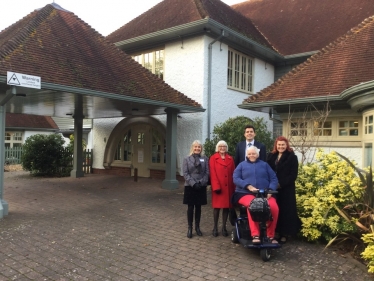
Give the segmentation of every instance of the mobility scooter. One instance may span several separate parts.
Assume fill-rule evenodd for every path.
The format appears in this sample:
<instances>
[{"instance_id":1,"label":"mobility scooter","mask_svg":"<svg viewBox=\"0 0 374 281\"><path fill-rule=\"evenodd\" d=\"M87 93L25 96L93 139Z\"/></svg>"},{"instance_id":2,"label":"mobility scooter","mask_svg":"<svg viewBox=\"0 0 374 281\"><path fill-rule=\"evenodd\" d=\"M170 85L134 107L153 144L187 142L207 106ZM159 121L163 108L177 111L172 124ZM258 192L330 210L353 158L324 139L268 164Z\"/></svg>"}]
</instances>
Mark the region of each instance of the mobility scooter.
<instances>
[{"instance_id":1,"label":"mobility scooter","mask_svg":"<svg viewBox=\"0 0 374 281\"><path fill-rule=\"evenodd\" d=\"M235 214L230 214L230 223L235 227L232 231L231 235L231 239L233 243L238 243L242 244L245 248L254 249L260 249L260 255L263 261L269 261L271 256L271 250L282 247L279 243L272 243L267 237L267 227L266 222L272 219L269 206L266 199L268 194L274 194L278 191L260 189L257 193L256 198L253 200L248 208L250 212L252 219L260 224L260 236L261 244L253 244L248 222L247 207L240 205L240 214L238 218L234 209L232 210Z\"/></svg>"}]
</instances>

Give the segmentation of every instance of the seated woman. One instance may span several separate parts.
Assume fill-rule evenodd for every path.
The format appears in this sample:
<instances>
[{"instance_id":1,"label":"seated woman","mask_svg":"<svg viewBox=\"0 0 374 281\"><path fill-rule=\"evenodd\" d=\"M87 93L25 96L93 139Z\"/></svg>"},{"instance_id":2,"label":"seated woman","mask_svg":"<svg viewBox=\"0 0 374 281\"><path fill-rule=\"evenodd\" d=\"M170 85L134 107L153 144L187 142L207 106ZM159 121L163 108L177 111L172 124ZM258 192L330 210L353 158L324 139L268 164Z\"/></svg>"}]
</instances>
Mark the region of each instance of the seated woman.
<instances>
[{"instance_id":1,"label":"seated woman","mask_svg":"<svg viewBox=\"0 0 374 281\"><path fill-rule=\"evenodd\" d=\"M261 244L259 223L253 221L248 209L248 207L253 199L256 198L256 194L259 189L269 189L276 190L278 183L278 181L275 173L267 163L259 159L259 148L252 146L247 148L246 155L247 155L246 160L240 163L234 171L233 177L234 183L236 186L235 192L232 199L233 203L238 203L247 207L248 219L252 237L253 237L252 244ZM278 243L274 238L277 222L279 210L275 199L269 193L268 197L268 201L273 220L267 222L267 235L272 243Z\"/></svg>"}]
</instances>

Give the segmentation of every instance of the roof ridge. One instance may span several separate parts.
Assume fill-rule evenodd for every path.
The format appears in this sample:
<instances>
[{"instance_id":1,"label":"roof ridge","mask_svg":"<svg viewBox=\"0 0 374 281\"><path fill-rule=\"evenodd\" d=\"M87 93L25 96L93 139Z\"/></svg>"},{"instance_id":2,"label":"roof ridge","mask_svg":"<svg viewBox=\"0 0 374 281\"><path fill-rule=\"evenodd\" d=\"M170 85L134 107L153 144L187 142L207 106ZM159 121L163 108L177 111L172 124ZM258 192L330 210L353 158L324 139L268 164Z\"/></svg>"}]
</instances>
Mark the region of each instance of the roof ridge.
<instances>
[{"instance_id":1,"label":"roof ridge","mask_svg":"<svg viewBox=\"0 0 374 281\"><path fill-rule=\"evenodd\" d=\"M45 18L56 8L50 4L39 10L35 10L22 19L24 19L34 13L39 13L41 14L40 18L39 16L33 17L27 22L24 27L16 31L16 35L12 36L10 40L4 43L4 44L0 50L0 58L4 58L5 57L14 51L15 48L19 47L22 42L31 34L42 21L43 19L42 15L43 17L45 14ZM3 32L9 28L10 27L6 28ZM19 21L15 23L16 25Z\"/></svg>"},{"instance_id":2,"label":"roof ridge","mask_svg":"<svg viewBox=\"0 0 374 281\"><path fill-rule=\"evenodd\" d=\"M195 3L197 10L200 15L202 19L207 18L209 18L209 14L204 7L203 2L202 4L202 0L193 0L194 4Z\"/></svg>"},{"instance_id":3,"label":"roof ridge","mask_svg":"<svg viewBox=\"0 0 374 281\"><path fill-rule=\"evenodd\" d=\"M298 73L318 59L336 49L339 44L347 40L353 36L357 33L362 31L365 28L371 23L374 23L374 16L370 16L362 21L361 23L354 27L349 30L349 31L318 51L318 52L313 55L304 62L298 65L290 71L281 77L276 81L256 94L251 96L244 100L244 102L248 102L255 101L257 98L271 94L271 90L278 85L282 84L288 79Z\"/></svg>"}]
</instances>

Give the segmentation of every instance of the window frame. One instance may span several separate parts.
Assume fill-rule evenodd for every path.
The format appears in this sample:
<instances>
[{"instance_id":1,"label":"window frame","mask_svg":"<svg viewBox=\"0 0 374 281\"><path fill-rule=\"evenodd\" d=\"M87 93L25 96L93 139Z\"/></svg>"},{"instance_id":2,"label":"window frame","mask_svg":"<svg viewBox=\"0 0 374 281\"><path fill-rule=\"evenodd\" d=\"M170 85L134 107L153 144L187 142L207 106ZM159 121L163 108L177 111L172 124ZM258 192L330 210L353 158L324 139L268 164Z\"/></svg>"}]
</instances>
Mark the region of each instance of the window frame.
<instances>
[{"instance_id":1,"label":"window frame","mask_svg":"<svg viewBox=\"0 0 374 281\"><path fill-rule=\"evenodd\" d=\"M139 53L134 54L133 53L132 58L141 65L159 78L163 80L164 80L165 74L165 53L164 49L156 49L154 50L150 50ZM152 60L152 62L149 67L145 64L150 60ZM161 60L157 61L157 58L161 58ZM162 63L159 62L162 61ZM148 58L151 57L150 59Z\"/></svg>"},{"instance_id":2,"label":"window frame","mask_svg":"<svg viewBox=\"0 0 374 281\"><path fill-rule=\"evenodd\" d=\"M254 58L229 48L228 50L227 67L227 88L234 90L243 92L248 93L253 93L254 89Z\"/></svg>"},{"instance_id":3,"label":"window frame","mask_svg":"<svg viewBox=\"0 0 374 281\"><path fill-rule=\"evenodd\" d=\"M4 143L5 147L10 147L10 148L22 146L24 142L24 132L20 131L6 131L5 134L4 139ZM16 140L15 138L20 136L20 140ZM7 140L8 136L10 138ZM16 146L13 145L17 144L16 145ZM9 144L8 146L6 145Z\"/></svg>"}]
</instances>

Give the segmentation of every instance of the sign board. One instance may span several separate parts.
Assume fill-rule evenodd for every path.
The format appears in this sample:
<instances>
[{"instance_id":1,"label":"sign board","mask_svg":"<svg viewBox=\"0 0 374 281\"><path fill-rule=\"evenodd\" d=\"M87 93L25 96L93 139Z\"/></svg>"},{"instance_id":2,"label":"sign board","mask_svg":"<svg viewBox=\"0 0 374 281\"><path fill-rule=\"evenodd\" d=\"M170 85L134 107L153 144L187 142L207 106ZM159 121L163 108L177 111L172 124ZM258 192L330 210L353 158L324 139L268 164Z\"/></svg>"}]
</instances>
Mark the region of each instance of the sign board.
<instances>
[{"instance_id":1,"label":"sign board","mask_svg":"<svg viewBox=\"0 0 374 281\"><path fill-rule=\"evenodd\" d=\"M8 71L7 74L7 84L10 85L31 88L41 89L41 78L39 77L26 74L17 73Z\"/></svg>"}]
</instances>

